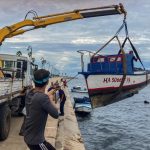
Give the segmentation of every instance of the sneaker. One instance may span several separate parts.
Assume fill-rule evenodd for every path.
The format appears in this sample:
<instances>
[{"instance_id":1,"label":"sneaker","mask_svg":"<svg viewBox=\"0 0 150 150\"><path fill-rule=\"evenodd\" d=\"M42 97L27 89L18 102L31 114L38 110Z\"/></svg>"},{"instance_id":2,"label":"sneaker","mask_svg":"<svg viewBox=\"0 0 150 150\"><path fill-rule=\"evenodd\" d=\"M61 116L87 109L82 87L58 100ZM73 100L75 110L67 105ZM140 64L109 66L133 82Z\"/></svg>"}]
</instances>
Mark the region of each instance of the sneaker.
<instances>
[{"instance_id":1,"label":"sneaker","mask_svg":"<svg viewBox=\"0 0 150 150\"><path fill-rule=\"evenodd\" d=\"M19 136L24 136L23 132L20 131L19 134Z\"/></svg>"}]
</instances>

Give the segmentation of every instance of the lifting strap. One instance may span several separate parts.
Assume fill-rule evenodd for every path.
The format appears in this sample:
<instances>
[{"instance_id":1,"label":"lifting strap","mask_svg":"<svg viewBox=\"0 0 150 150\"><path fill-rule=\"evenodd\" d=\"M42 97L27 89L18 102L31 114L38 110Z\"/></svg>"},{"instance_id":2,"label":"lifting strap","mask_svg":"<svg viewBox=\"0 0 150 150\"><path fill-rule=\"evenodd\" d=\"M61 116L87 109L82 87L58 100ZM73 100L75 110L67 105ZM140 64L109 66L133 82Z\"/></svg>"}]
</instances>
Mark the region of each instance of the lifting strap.
<instances>
[{"instance_id":1,"label":"lifting strap","mask_svg":"<svg viewBox=\"0 0 150 150\"><path fill-rule=\"evenodd\" d=\"M118 35L123 28L124 26L124 20L123 23L117 31L115 35L107 42L99 49L94 53L92 57L94 57L96 55L103 49L112 41L116 38L117 38Z\"/></svg>"},{"instance_id":2,"label":"lifting strap","mask_svg":"<svg viewBox=\"0 0 150 150\"><path fill-rule=\"evenodd\" d=\"M121 53L121 48L118 52L117 56L116 56L115 60L116 62L118 58L120 53ZM127 37L126 37L121 47L124 48L125 44L127 40Z\"/></svg>"},{"instance_id":3,"label":"lifting strap","mask_svg":"<svg viewBox=\"0 0 150 150\"><path fill-rule=\"evenodd\" d=\"M124 45L122 46L120 41L117 35L117 40L119 44L120 48L120 52L121 52L123 57L122 61L123 65L123 76L121 82L119 86L119 90L114 94L117 95L120 93L123 87L123 85L126 79L127 70L126 59L125 52L123 48ZM118 94L117 94L117 93L118 93Z\"/></svg>"},{"instance_id":4,"label":"lifting strap","mask_svg":"<svg viewBox=\"0 0 150 150\"><path fill-rule=\"evenodd\" d=\"M140 58L138 53L136 49L132 43L129 37L128 40L137 58L140 62L143 67L144 71L145 69L145 68L141 60L141 58Z\"/></svg>"},{"instance_id":5,"label":"lifting strap","mask_svg":"<svg viewBox=\"0 0 150 150\"><path fill-rule=\"evenodd\" d=\"M125 19L124 21L125 29L126 37L130 44L132 49L136 56L136 57L140 62L143 67L144 71L145 69L145 68L138 53L136 49L131 41L129 37L127 23Z\"/></svg>"}]
</instances>

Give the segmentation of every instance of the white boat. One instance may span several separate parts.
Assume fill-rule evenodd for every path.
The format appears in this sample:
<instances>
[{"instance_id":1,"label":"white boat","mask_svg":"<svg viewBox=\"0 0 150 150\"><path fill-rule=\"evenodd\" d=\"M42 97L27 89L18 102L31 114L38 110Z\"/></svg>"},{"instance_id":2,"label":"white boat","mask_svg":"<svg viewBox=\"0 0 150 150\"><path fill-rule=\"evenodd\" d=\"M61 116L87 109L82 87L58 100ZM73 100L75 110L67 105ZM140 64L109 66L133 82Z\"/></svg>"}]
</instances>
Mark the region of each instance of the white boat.
<instances>
[{"instance_id":1,"label":"white boat","mask_svg":"<svg viewBox=\"0 0 150 150\"><path fill-rule=\"evenodd\" d=\"M150 71L145 70L140 68L141 69L134 68L133 61L133 54L127 53L125 54L113 55L106 55L104 56L100 55L92 57L89 64L88 63L87 71L81 72L79 73L84 76L88 90L89 98L90 96L92 106L93 108L98 107L105 106L112 103L119 101L134 95L138 93L138 91L146 86L150 83ZM123 63L123 57L127 58L125 63ZM123 66L126 65L126 67Z\"/></svg>"},{"instance_id":2,"label":"white boat","mask_svg":"<svg viewBox=\"0 0 150 150\"><path fill-rule=\"evenodd\" d=\"M87 72L81 72L81 74L83 74L85 78L88 90L88 93L91 100L92 106L93 108L107 105L121 100L134 95L138 93L138 91L146 86L150 83L150 72L146 70L138 69L140 70L136 69L132 66L132 57L134 57L130 54L125 54L127 67L126 68L126 74L124 74L123 65L122 61L123 57L121 53L119 56L115 55L96 56L92 58L90 63L88 64L88 68ZM118 57L117 61L114 61L116 56L117 57ZM99 62L98 59L103 59L103 61Z\"/></svg>"},{"instance_id":3,"label":"white boat","mask_svg":"<svg viewBox=\"0 0 150 150\"><path fill-rule=\"evenodd\" d=\"M92 110L92 105L91 107L90 99L86 97L80 98L78 98L74 97L74 109L76 113L84 113L82 114L90 113Z\"/></svg>"},{"instance_id":4,"label":"white boat","mask_svg":"<svg viewBox=\"0 0 150 150\"><path fill-rule=\"evenodd\" d=\"M83 93L87 93L88 92L86 88L82 88L81 86L74 86L73 88L72 86L71 92Z\"/></svg>"},{"instance_id":5,"label":"white boat","mask_svg":"<svg viewBox=\"0 0 150 150\"><path fill-rule=\"evenodd\" d=\"M92 103L94 107L104 106L108 104L110 104L128 97L133 96L133 95L138 93L138 91L146 86L150 81L150 74L148 74L144 71L142 72L141 70L141 74L139 74L127 75L123 85L121 88L121 91L119 91L120 86L121 82L123 79L123 75L115 75L93 74L89 74L89 75L86 79L89 93L91 100L92 98Z\"/></svg>"},{"instance_id":6,"label":"white boat","mask_svg":"<svg viewBox=\"0 0 150 150\"><path fill-rule=\"evenodd\" d=\"M109 41L104 44L101 48L91 55L92 51L82 50L78 51L81 55L81 60L82 72L79 73L84 76L86 83L87 87L92 106L93 108L98 107L105 106L127 98L134 95L138 93L140 89L144 88L146 86L150 83L150 71L146 70L136 49L130 39L128 33L127 24L125 20L125 18L123 22L123 23L116 33ZM113 55L106 55L108 54L102 55L101 51L110 43L114 40L118 41L119 49L117 53L118 54L115 54L115 50ZM87 71L84 71L84 60L83 60L85 51L86 53L88 52L90 57L90 61L87 65ZM123 42L120 40L118 35L124 27L126 36ZM139 63L140 63L142 68L135 68L135 61ZM133 49L129 51L129 45ZM125 45L128 41L128 45L126 48ZM127 49L126 53L125 49Z\"/></svg>"}]
</instances>

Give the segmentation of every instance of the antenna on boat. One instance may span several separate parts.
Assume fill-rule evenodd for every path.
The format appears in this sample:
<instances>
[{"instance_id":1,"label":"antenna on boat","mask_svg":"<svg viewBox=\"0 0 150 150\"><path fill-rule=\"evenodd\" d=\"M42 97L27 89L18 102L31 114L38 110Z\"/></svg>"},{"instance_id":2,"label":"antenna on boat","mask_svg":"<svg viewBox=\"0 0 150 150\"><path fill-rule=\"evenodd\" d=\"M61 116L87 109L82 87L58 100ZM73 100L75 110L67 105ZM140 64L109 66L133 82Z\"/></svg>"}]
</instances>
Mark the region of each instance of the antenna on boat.
<instances>
[{"instance_id":1,"label":"antenna on boat","mask_svg":"<svg viewBox=\"0 0 150 150\"><path fill-rule=\"evenodd\" d=\"M83 50L78 50L77 52L81 54L81 67L83 73L84 71L84 59L83 61L84 53L81 51Z\"/></svg>"},{"instance_id":2,"label":"antenna on boat","mask_svg":"<svg viewBox=\"0 0 150 150\"><path fill-rule=\"evenodd\" d=\"M87 50L78 50L77 52L81 54L81 69L83 73L84 71L84 55L85 53L89 53L90 60L92 58L95 53L91 51ZM90 55L93 54L92 56Z\"/></svg>"}]
</instances>

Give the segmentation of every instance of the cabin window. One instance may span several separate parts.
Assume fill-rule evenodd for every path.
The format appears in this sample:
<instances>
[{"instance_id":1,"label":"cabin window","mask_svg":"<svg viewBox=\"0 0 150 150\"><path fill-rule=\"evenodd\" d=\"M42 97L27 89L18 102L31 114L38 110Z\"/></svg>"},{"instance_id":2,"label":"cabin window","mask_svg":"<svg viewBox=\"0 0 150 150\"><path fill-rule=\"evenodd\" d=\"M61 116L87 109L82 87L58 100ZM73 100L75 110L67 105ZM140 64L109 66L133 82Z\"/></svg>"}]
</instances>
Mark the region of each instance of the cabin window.
<instances>
[{"instance_id":1,"label":"cabin window","mask_svg":"<svg viewBox=\"0 0 150 150\"><path fill-rule=\"evenodd\" d=\"M105 60L105 58L103 58L99 57L97 60L97 62L104 62Z\"/></svg>"},{"instance_id":2,"label":"cabin window","mask_svg":"<svg viewBox=\"0 0 150 150\"><path fill-rule=\"evenodd\" d=\"M17 61L17 68L21 69L21 65L22 67L21 61Z\"/></svg>"},{"instance_id":3,"label":"cabin window","mask_svg":"<svg viewBox=\"0 0 150 150\"><path fill-rule=\"evenodd\" d=\"M114 62L115 61L115 57L109 57L109 62Z\"/></svg>"},{"instance_id":4,"label":"cabin window","mask_svg":"<svg viewBox=\"0 0 150 150\"><path fill-rule=\"evenodd\" d=\"M121 56L120 58L119 56L117 59L117 62L121 62L122 60Z\"/></svg>"},{"instance_id":5,"label":"cabin window","mask_svg":"<svg viewBox=\"0 0 150 150\"><path fill-rule=\"evenodd\" d=\"M27 71L27 61L24 60L23 63L23 71Z\"/></svg>"},{"instance_id":6,"label":"cabin window","mask_svg":"<svg viewBox=\"0 0 150 150\"><path fill-rule=\"evenodd\" d=\"M121 62L121 60L122 60L120 56L117 58L117 61L116 58L117 57L107 57L109 58L109 62L115 62L115 59L116 61L116 62Z\"/></svg>"},{"instance_id":7,"label":"cabin window","mask_svg":"<svg viewBox=\"0 0 150 150\"><path fill-rule=\"evenodd\" d=\"M4 61L4 68L14 68L14 62L12 61Z\"/></svg>"}]
</instances>

